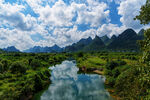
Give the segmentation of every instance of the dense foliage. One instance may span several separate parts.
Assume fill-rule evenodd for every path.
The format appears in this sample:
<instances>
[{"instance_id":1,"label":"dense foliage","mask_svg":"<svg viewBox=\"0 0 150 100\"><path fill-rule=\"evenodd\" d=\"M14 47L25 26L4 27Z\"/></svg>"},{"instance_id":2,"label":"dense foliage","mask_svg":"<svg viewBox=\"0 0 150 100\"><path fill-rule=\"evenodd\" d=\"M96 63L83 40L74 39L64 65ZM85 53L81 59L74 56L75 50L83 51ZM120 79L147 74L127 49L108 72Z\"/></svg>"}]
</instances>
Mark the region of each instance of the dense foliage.
<instances>
[{"instance_id":1,"label":"dense foliage","mask_svg":"<svg viewBox=\"0 0 150 100\"><path fill-rule=\"evenodd\" d=\"M1 54L0 55L0 100L20 100L30 99L27 97L32 97L32 95L46 87L50 82L49 78L50 76L50 70L47 68L50 66L60 63L68 57L68 55L64 53L65 54L58 53L60 54L50 53L52 54L46 53L36 54L32 53L26 54L28 53L3 53Z\"/></svg>"},{"instance_id":2,"label":"dense foliage","mask_svg":"<svg viewBox=\"0 0 150 100\"><path fill-rule=\"evenodd\" d=\"M150 66L150 28L148 29L144 32L145 39L144 40L140 42L142 50L143 50L143 54L142 61ZM149 24L150 22L150 1L148 0L147 0L146 4L141 7L140 15L136 16L135 20L136 19L137 19L141 21L141 24Z\"/></svg>"},{"instance_id":3,"label":"dense foliage","mask_svg":"<svg viewBox=\"0 0 150 100\"><path fill-rule=\"evenodd\" d=\"M137 19L141 21L141 24L148 24L150 21L150 13L149 15L150 9L150 1L148 0L147 0L146 4L141 7L140 15L136 16L135 20L136 19Z\"/></svg>"},{"instance_id":4,"label":"dense foliage","mask_svg":"<svg viewBox=\"0 0 150 100\"><path fill-rule=\"evenodd\" d=\"M27 69L27 68L23 62L19 61L12 63L12 66L11 64L10 69L11 73L25 73Z\"/></svg>"},{"instance_id":5,"label":"dense foliage","mask_svg":"<svg viewBox=\"0 0 150 100\"><path fill-rule=\"evenodd\" d=\"M116 73L116 71L114 75L113 72L113 70L108 72L107 73L108 68L106 69L106 73L108 84L115 89L115 94L122 98L122 99L127 100L150 100L150 64L150 29L148 29L144 31L144 40L140 41L139 41L141 48L141 49L143 52L143 54L137 64L129 65L131 66L127 68L123 71L120 71L119 75L117 70L117 74L115 78L114 76ZM140 20L142 24L146 24L150 23L150 1L148 0L147 0L146 4L141 7L140 15L136 16L137 17L135 18ZM117 66L118 65L115 65L115 70ZM112 74L110 74L111 72Z\"/></svg>"}]
</instances>

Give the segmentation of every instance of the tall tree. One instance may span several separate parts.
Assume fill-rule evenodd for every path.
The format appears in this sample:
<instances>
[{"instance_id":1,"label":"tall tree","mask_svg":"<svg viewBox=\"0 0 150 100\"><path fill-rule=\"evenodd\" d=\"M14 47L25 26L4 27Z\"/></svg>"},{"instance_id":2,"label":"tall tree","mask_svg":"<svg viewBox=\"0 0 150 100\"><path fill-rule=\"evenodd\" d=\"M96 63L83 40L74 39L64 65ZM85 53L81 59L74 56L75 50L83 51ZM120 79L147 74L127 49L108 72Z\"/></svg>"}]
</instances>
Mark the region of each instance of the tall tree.
<instances>
[{"instance_id":1,"label":"tall tree","mask_svg":"<svg viewBox=\"0 0 150 100\"><path fill-rule=\"evenodd\" d=\"M143 51L143 56L141 60L143 61L141 62L143 62L150 66L150 28L146 30L145 30L144 34L145 38L143 41L140 41L140 44ZM148 24L150 23L150 0L147 0L145 6L144 4L141 8L140 14L139 15L135 17L135 19L140 20L141 24L145 24L143 25Z\"/></svg>"}]
</instances>

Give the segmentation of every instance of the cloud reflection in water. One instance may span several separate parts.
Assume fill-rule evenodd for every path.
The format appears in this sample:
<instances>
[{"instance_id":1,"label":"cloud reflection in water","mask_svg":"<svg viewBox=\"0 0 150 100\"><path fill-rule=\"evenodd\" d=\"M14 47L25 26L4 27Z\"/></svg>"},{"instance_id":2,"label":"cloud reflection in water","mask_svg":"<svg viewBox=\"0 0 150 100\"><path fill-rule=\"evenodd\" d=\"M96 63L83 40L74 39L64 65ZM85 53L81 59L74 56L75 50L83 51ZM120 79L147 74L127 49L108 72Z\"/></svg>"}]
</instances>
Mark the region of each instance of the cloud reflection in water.
<instances>
[{"instance_id":1,"label":"cloud reflection in water","mask_svg":"<svg viewBox=\"0 0 150 100\"><path fill-rule=\"evenodd\" d=\"M40 99L43 100L109 100L110 98L109 94L104 88L104 77L103 79L100 75L90 74L92 75L84 74L77 74L78 70L79 70L76 66L76 64L71 61L65 61L61 64L51 68L52 70L52 75L51 77L52 83L49 87L42 95Z\"/></svg>"}]
</instances>

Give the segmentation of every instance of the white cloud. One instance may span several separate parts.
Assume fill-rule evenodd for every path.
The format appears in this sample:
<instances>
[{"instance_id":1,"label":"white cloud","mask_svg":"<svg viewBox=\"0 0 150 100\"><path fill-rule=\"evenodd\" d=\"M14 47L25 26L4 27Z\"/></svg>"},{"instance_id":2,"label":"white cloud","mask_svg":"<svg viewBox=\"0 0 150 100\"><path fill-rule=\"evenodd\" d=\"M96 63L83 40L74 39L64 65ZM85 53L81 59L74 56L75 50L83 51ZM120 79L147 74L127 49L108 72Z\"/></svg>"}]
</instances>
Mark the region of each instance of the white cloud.
<instances>
[{"instance_id":1,"label":"white cloud","mask_svg":"<svg viewBox=\"0 0 150 100\"><path fill-rule=\"evenodd\" d=\"M119 4L118 10L118 14L122 15L121 16L120 22L121 21L123 25L122 26L114 25L116 24L111 24L110 21L109 15L110 13L108 4L106 2L110 3L114 0L101 0L101 2L98 1L100 0L69 0L70 4L66 4L63 0L24 0L22 1L28 3L26 4L16 4L4 3L4 0L0 0L0 27L4 25L7 28L0 28L0 46L1 48L13 45L22 50L25 49L32 47L36 45L43 46L51 46L55 44L57 44L62 47L66 46L78 41L82 38L87 38L90 36L94 39L95 35L102 36L108 34L106 35L111 36L114 34L118 35L119 34L129 27L130 27L135 29L143 27L139 24L139 21L134 21L133 18L140 13L139 12L141 5L147 0L115 0L115 2ZM27 10L27 4L28 4L35 13L39 15L39 17L36 17L32 16L28 13L29 14L24 14L23 11ZM31 39L31 35L36 34L39 33L44 39L45 40L41 39L40 41L36 42ZM90 25L88 29L83 32L78 30L78 24L86 24ZM54 5L49 5L52 1ZM82 2L87 2L85 3Z\"/></svg>"},{"instance_id":2,"label":"white cloud","mask_svg":"<svg viewBox=\"0 0 150 100\"><path fill-rule=\"evenodd\" d=\"M102 27L101 27L97 30L97 34L98 36L102 36L106 35L110 37L113 35L118 35L122 33L126 28L125 26L121 26L119 27L118 25L114 24L103 24Z\"/></svg>"},{"instance_id":3,"label":"white cloud","mask_svg":"<svg viewBox=\"0 0 150 100\"><path fill-rule=\"evenodd\" d=\"M74 24L72 21L73 18L75 17L76 13L78 14L76 24L91 24L92 27L96 27L103 24L105 22L109 22L109 10L105 10L108 8L107 4L103 2L99 2L96 0L87 0L88 5L81 3L83 4L80 4L73 2L69 5L65 4L63 0L58 0L51 8L47 3L46 6L42 6L40 5L41 1L37 0L33 1L29 0L27 0L27 3L31 6L34 11L40 15L39 20L45 23L45 24L49 24L55 26L61 26L59 27L66 26L70 26Z\"/></svg>"},{"instance_id":4,"label":"white cloud","mask_svg":"<svg viewBox=\"0 0 150 100\"><path fill-rule=\"evenodd\" d=\"M141 6L145 4L146 0L124 0L120 2L120 6L118 8L118 14L122 16L120 19L120 20L124 26L125 25L127 27L132 27L130 28L138 29L142 27L143 26L139 24L141 23L137 20L133 20L134 17L139 14L139 13Z\"/></svg>"},{"instance_id":5,"label":"white cloud","mask_svg":"<svg viewBox=\"0 0 150 100\"><path fill-rule=\"evenodd\" d=\"M12 30L1 28L0 31L0 38L1 36L0 41L0 47L4 47L2 48L10 46L16 46L17 48L22 50L23 49L27 47L31 47L35 44L32 42L34 42L26 32L24 32L17 30L16 29Z\"/></svg>"},{"instance_id":6,"label":"white cloud","mask_svg":"<svg viewBox=\"0 0 150 100\"><path fill-rule=\"evenodd\" d=\"M42 7L38 10L39 16L40 14L39 20L46 24L48 24L52 25L56 27L59 26L61 27L64 26L62 27L67 26L71 26L72 24L72 19L74 16L74 9L72 7L68 6L61 0L59 0L59 1L55 3L55 4L52 8L48 5L44 6L46 7Z\"/></svg>"},{"instance_id":7,"label":"white cloud","mask_svg":"<svg viewBox=\"0 0 150 100\"><path fill-rule=\"evenodd\" d=\"M28 31L32 30L32 29L36 22L36 20L33 16L32 18L31 15L27 15L26 17L23 13L20 12L23 11L25 8L26 7L22 5L14 4L12 5L8 3L6 4L0 3L0 21L2 26L2 24L4 25L8 24L15 28L19 29L23 31Z\"/></svg>"},{"instance_id":8,"label":"white cloud","mask_svg":"<svg viewBox=\"0 0 150 100\"><path fill-rule=\"evenodd\" d=\"M90 24L92 28L93 27L97 27L101 25L106 22L109 22L109 10L105 10L108 8L106 3L101 2L103 3L101 3L97 1L97 2L91 0L87 0L88 2L88 6L84 4L72 4L77 11L78 15L77 22L79 24Z\"/></svg>"}]
</instances>

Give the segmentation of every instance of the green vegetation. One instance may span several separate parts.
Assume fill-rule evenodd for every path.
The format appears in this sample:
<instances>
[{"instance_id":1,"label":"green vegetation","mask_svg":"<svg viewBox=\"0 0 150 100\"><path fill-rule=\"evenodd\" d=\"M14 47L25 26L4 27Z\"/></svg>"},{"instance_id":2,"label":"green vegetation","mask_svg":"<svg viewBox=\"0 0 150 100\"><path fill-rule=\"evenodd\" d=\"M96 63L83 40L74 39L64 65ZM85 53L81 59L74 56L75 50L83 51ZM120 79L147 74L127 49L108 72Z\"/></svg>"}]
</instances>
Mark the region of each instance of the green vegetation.
<instances>
[{"instance_id":1,"label":"green vegetation","mask_svg":"<svg viewBox=\"0 0 150 100\"><path fill-rule=\"evenodd\" d=\"M138 62L137 64L130 65L131 67L120 73L117 78L114 78L114 82L113 86L116 92L115 93L123 99L126 100L149 100L150 98L150 73L149 75L150 69L150 29L148 29L144 31L144 40L140 41L139 41L141 48L141 49L143 52L143 56L141 56L141 58ZM140 15L136 16L135 20L136 19L140 20L142 24L149 24L150 22L150 13L149 15L150 9L150 1L148 0L147 0L146 4L141 7Z\"/></svg>"},{"instance_id":2,"label":"green vegetation","mask_svg":"<svg viewBox=\"0 0 150 100\"><path fill-rule=\"evenodd\" d=\"M7 53L0 49L0 100L20 100L31 99L34 94L40 91L46 87L50 82L49 78L50 76L50 71L47 67L60 63L69 57L76 59L77 65L81 71L86 72L94 72L100 74L106 75L106 85L107 89L113 93L111 94L117 96L124 100L150 100L150 29L144 30L144 41L143 36L137 35L135 31L131 29L128 29L118 36L119 37L114 36L110 39L105 36L101 38L97 36L92 40L91 38L86 39L82 39L77 43L70 46L66 47L65 51L78 52L76 53L37 53L39 54L33 53ZM136 19L140 20L142 24L150 24L150 1L147 0L146 4L141 7L140 15L136 16L135 20ZM142 53L139 50L139 48L136 43L140 39L139 43L141 47ZM133 51L131 52L124 52L126 51ZM80 52L84 50L86 52ZM117 52L111 52L113 51L119 51ZM105 44L102 42L107 42ZM106 52L106 50L110 52ZM10 47L13 48L15 47Z\"/></svg>"},{"instance_id":3,"label":"green vegetation","mask_svg":"<svg viewBox=\"0 0 150 100\"><path fill-rule=\"evenodd\" d=\"M27 97L31 97L36 93L40 91L46 87L50 82L49 78L50 76L50 72L48 68L48 67L56 64L61 62L69 57L75 58L77 62L77 65L81 71L88 72L93 72L98 74L102 74L106 76L106 85L110 91L110 89L116 91L112 93L112 95L116 95L126 100L127 99L135 99L139 100L139 98L145 98L141 96L147 96L148 92L143 92L147 90L146 86L150 86L149 85L148 79L149 77L148 73L143 79L143 75L149 71L150 71L147 66L143 64L138 61L142 55L141 53L135 52L92 52L86 53L82 52L78 52L78 53L44 53L39 54L29 53L30 54L24 53L6 53L0 54L0 68L1 72L0 77L0 97L2 97L2 100L10 100L27 99ZM138 93L133 93L136 92Z\"/></svg>"},{"instance_id":4,"label":"green vegetation","mask_svg":"<svg viewBox=\"0 0 150 100\"><path fill-rule=\"evenodd\" d=\"M43 53L39 54L29 53L30 54L24 53L4 53L0 54L0 100L20 100L28 99L32 98L33 95L38 92L45 88L50 82L49 78L50 76L50 70L47 68L50 66L60 63L67 58L68 55L66 54L60 53L58 54L54 53L49 54Z\"/></svg>"},{"instance_id":5,"label":"green vegetation","mask_svg":"<svg viewBox=\"0 0 150 100\"><path fill-rule=\"evenodd\" d=\"M81 70L84 66L86 70L87 71L82 70L85 72L91 71L100 74L104 74L106 77L106 86L112 95L117 96L122 99L125 100L149 100L149 89L150 81L149 83L150 78L149 71L150 73L150 68L145 64L147 63L142 63L138 60L142 57L142 54L141 53L121 52L99 52L83 53L79 52L74 55L77 61L77 65ZM94 71L97 70L99 71ZM81 55L82 53L82 57Z\"/></svg>"},{"instance_id":6,"label":"green vegetation","mask_svg":"<svg viewBox=\"0 0 150 100\"><path fill-rule=\"evenodd\" d=\"M15 74L20 73L24 74L26 72L27 68L23 62L19 61L12 63L12 66L11 64L10 69L11 73L17 73Z\"/></svg>"},{"instance_id":7,"label":"green vegetation","mask_svg":"<svg viewBox=\"0 0 150 100\"><path fill-rule=\"evenodd\" d=\"M111 74L113 70L114 72L114 73L118 71L124 71L124 70L129 68L130 65L136 64L138 63L137 59L139 59L141 54L140 53L128 52L123 52L125 53L121 52L97 52L85 53L79 52L74 55L74 59L75 58L77 62L77 65L81 70L84 66L88 71L88 68L90 72L91 71L98 70L104 73L106 70L106 73ZM82 53L82 57L81 55Z\"/></svg>"},{"instance_id":8,"label":"green vegetation","mask_svg":"<svg viewBox=\"0 0 150 100\"><path fill-rule=\"evenodd\" d=\"M79 64L78 63L79 67L80 67L84 66L88 68L89 66L96 67L102 67L104 71L104 75L106 76L106 86L107 86L109 91L113 93L111 94L119 97L119 99L128 100L150 100L150 55L150 29L148 29L144 31L144 40L138 41L141 47L141 49L143 53L141 56L135 53L102 53L95 53L87 54L82 57L76 58ZM148 0L147 0L146 4L141 7L140 15L136 16L135 20L136 19L140 20L142 24L149 24L150 22L150 13L149 15L150 9L150 1ZM101 65L95 66L96 63L100 59L106 60L107 64L106 62L105 67L99 66ZM124 40L120 38L120 41ZM115 43L114 41L114 45L116 45ZM119 46L118 46L119 48L121 47ZM134 39L129 39L132 40ZM122 43L124 42L119 42ZM100 61L103 62L105 61ZM94 60L94 64L93 62Z\"/></svg>"}]
</instances>

